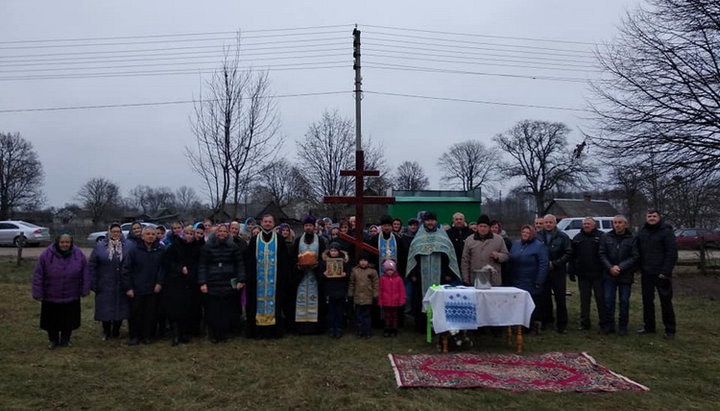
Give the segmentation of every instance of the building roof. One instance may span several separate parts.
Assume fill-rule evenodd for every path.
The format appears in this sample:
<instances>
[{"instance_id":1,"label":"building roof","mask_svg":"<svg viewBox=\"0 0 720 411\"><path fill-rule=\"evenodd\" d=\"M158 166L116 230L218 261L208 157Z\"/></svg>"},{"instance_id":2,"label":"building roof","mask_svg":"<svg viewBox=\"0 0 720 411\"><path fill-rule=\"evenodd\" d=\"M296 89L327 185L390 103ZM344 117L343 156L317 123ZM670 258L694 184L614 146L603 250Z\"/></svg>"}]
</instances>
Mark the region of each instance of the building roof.
<instances>
[{"instance_id":1,"label":"building roof","mask_svg":"<svg viewBox=\"0 0 720 411\"><path fill-rule=\"evenodd\" d=\"M589 198L583 199L553 199L545 209L543 214L552 214L559 218L572 217L583 217L590 216L594 217L601 216L615 216L619 212L606 200L593 200Z\"/></svg>"}]
</instances>

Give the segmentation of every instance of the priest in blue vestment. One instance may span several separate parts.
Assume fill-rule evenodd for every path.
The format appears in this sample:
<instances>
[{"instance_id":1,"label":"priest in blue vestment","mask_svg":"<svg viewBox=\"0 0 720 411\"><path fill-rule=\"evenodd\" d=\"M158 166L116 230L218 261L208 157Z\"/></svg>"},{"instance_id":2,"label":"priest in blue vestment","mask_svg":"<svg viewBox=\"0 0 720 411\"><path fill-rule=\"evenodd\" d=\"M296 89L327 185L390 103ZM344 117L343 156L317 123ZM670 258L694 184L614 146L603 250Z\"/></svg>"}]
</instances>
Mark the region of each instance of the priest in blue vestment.
<instances>
[{"instance_id":1,"label":"priest in blue vestment","mask_svg":"<svg viewBox=\"0 0 720 411\"><path fill-rule=\"evenodd\" d=\"M325 266L320 258L326 247L325 238L315 233L316 218L312 216L306 216L303 220L303 234L295 240L292 256L295 262L293 287L295 291L294 296L295 303L294 307L293 330L300 334L316 334L322 332L324 308L321 283Z\"/></svg>"}]
</instances>

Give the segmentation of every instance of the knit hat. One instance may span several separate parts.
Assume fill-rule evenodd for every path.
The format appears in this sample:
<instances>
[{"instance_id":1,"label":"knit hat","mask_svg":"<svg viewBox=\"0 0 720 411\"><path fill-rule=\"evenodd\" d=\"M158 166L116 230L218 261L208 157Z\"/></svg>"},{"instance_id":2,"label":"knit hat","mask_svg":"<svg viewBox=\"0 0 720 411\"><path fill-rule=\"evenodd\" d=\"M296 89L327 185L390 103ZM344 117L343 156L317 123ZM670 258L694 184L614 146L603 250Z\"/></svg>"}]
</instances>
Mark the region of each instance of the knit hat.
<instances>
[{"instance_id":1,"label":"knit hat","mask_svg":"<svg viewBox=\"0 0 720 411\"><path fill-rule=\"evenodd\" d=\"M397 271L397 267L395 261L391 259L390 259L383 261L383 269L386 273L390 271L396 272Z\"/></svg>"},{"instance_id":2,"label":"knit hat","mask_svg":"<svg viewBox=\"0 0 720 411\"><path fill-rule=\"evenodd\" d=\"M339 242L333 241L328 246L328 250L333 249L340 251L342 248Z\"/></svg>"},{"instance_id":3,"label":"knit hat","mask_svg":"<svg viewBox=\"0 0 720 411\"><path fill-rule=\"evenodd\" d=\"M483 224L490 226L490 220L488 216L484 214L483 214L478 218L477 223L478 225Z\"/></svg>"}]
</instances>

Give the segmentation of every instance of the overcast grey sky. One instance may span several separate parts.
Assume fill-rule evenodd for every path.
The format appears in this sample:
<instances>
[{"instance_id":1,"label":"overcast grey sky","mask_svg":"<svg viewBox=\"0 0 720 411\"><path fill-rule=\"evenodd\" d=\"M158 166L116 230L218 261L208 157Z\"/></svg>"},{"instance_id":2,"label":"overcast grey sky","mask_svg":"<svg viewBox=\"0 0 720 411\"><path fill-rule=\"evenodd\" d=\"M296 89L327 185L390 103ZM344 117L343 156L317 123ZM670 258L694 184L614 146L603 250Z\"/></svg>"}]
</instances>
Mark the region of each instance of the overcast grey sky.
<instances>
[{"instance_id":1,"label":"overcast grey sky","mask_svg":"<svg viewBox=\"0 0 720 411\"><path fill-rule=\"evenodd\" d=\"M137 184L171 187L190 185L201 193L202 183L192 172L184 155L184 146L194 144L188 120L193 104L177 104L57 111L9 111L21 109L187 101L199 95L201 81L217 63L222 45L232 43L232 31L242 30L246 64L259 68L269 67L273 93L279 95L347 91L340 94L278 98L286 156L295 161L295 141L303 136L309 124L319 119L324 109L338 109L343 116L354 117L351 28L357 23L363 37L363 135L383 143L388 164L394 169L403 160L417 160L429 175L432 189L442 188L437 158L453 143L475 138L489 145L493 136L525 118L564 122L574 131L571 138L579 139L578 128L586 124L582 112L482 103L477 101L583 109L588 88L581 80L597 77L591 53L595 43L611 40L625 12L639 3L632 0L576 1L515 0L493 1L279 1L65 1L0 1L0 130L18 132L33 143L43 164L48 205L59 206L72 201L82 184L92 177L106 177L119 185L124 195ZM376 92L476 101L466 102L384 95ZM151 37L168 34L194 34L190 36ZM77 39L72 41L27 41Z\"/></svg>"}]
</instances>

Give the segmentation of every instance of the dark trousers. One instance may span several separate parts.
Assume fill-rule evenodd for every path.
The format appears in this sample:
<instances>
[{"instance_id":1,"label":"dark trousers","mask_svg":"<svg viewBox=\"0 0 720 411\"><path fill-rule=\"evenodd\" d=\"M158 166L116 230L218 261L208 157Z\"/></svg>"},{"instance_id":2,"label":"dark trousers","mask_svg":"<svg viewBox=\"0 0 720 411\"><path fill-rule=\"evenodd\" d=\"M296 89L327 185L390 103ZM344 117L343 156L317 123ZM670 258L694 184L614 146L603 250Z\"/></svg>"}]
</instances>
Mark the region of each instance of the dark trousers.
<instances>
[{"instance_id":1,"label":"dark trousers","mask_svg":"<svg viewBox=\"0 0 720 411\"><path fill-rule=\"evenodd\" d=\"M153 334L156 323L156 294L148 295L135 295L130 302L130 315L128 323L129 327L129 335L131 339L141 339L139 340L149 339Z\"/></svg>"},{"instance_id":2,"label":"dark trousers","mask_svg":"<svg viewBox=\"0 0 720 411\"><path fill-rule=\"evenodd\" d=\"M119 337L120 333L120 329L122 324L122 320L118 321L103 321L102 323L103 329L103 333L106 338L115 338Z\"/></svg>"},{"instance_id":3,"label":"dark trousers","mask_svg":"<svg viewBox=\"0 0 720 411\"><path fill-rule=\"evenodd\" d=\"M384 323L386 329L391 329L396 330L399 325L399 318L400 312L403 307L397 307L383 306L384 316Z\"/></svg>"},{"instance_id":4,"label":"dark trousers","mask_svg":"<svg viewBox=\"0 0 720 411\"><path fill-rule=\"evenodd\" d=\"M371 315L372 305L355 305L355 314L356 326L358 334L362 336L367 336L371 335Z\"/></svg>"},{"instance_id":5,"label":"dark trousers","mask_svg":"<svg viewBox=\"0 0 720 411\"><path fill-rule=\"evenodd\" d=\"M643 308L643 320L645 330L651 331L655 331L655 308L654 301L656 288L660 301L662 318L666 333L673 334L676 332L676 327L675 316L672 301L672 283L670 278L661 279L656 275L650 275L642 274L641 281Z\"/></svg>"},{"instance_id":6,"label":"dark trousers","mask_svg":"<svg viewBox=\"0 0 720 411\"><path fill-rule=\"evenodd\" d=\"M603 281L604 287L604 297L607 320L607 330L614 330L615 326L615 316L616 294L619 298L619 315L618 330L625 332L628 330L629 316L629 306L632 284L628 284L620 283L616 277L609 278L605 277Z\"/></svg>"},{"instance_id":7,"label":"dark trousers","mask_svg":"<svg viewBox=\"0 0 720 411\"><path fill-rule=\"evenodd\" d=\"M48 329L47 332L49 341L57 345L67 345L70 341L72 333L72 329Z\"/></svg>"},{"instance_id":8,"label":"dark trousers","mask_svg":"<svg viewBox=\"0 0 720 411\"><path fill-rule=\"evenodd\" d=\"M545 326L551 325L555 322L553 306L553 293L556 307L557 320L556 325L557 330L561 331L567 328L568 317L566 303L566 276L564 272L560 271L549 271L548 278L545 283L543 288L542 305L542 321Z\"/></svg>"},{"instance_id":9,"label":"dark trousers","mask_svg":"<svg viewBox=\"0 0 720 411\"><path fill-rule=\"evenodd\" d=\"M332 331L339 331L343 330L344 326L345 304L345 298L328 298L328 328Z\"/></svg>"},{"instance_id":10,"label":"dark trousers","mask_svg":"<svg viewBox=\"0 0 720 411\"><path fill-rule=\"evenodd\" d=\"M580 297L580 327L587 329L591 328L590 312L591 298L594 294L598 315L598 323L601 329L606 329L607 325L607 317L604 302L604 292L602 276L595 278L589 278L578 275L577 279Z\"/></svg>"}]
</instances>

